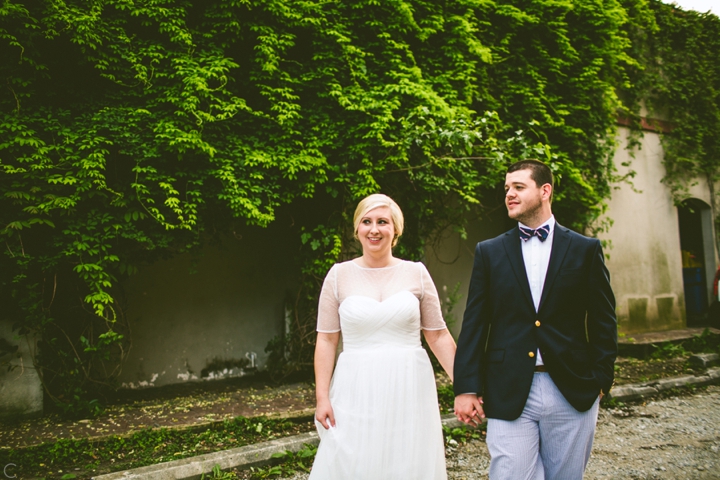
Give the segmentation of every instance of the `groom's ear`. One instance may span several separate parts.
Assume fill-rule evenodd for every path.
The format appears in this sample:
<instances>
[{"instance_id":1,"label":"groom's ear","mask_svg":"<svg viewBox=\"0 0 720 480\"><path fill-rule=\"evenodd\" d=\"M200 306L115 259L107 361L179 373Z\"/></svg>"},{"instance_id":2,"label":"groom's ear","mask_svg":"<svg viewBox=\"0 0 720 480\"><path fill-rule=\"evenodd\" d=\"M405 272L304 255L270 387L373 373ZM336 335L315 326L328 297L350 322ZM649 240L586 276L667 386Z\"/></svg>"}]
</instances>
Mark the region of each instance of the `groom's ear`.
<instances>
[{"instance_id":1,"label":"groom's ear","mask_svg":"<svg viewBox=\"0 0 720 480\"><path fill-rule=\"evenodd\" d=\"M546 183L541 186L541 189L543 197L543 198L547 198L548 202L552 202L553 190L552 184Z\"/></svg>"}]
</instances>

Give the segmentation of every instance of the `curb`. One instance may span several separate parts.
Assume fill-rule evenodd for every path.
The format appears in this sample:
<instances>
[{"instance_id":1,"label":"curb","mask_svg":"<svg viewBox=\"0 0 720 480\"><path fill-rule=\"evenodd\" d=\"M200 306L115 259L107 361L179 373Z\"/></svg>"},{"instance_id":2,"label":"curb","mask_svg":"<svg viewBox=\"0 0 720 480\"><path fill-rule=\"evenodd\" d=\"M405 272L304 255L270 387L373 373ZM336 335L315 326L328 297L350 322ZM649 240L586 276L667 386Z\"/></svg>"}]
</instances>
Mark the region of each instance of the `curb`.
<instances>
[{"instance_id":1,"label":"curb","mask_svg":"<svg viewBox=\"0 0 720 480\"><path fill-rule=\"evenodd\" d=\"M297 452L306 445L317 446L320 439L315 431L303 434L222 451L133 469L95 476L92 480L199 480L203 474L210 474L217 464L222 470L265 465L271 463L272 455L286 451ZM662 391L690 385L700 386L720 383L720 368L711 368L705 375L672 377L644 383L615 387L607 397L620 401L641 399L656 395ZM441 415L442 425L451 428L461 427L465 425L458 421L453 414Z\"/></svg>"},{"instance_id":2,"label":"curb","mask_svg":"<svg viewBox=\"0 0 720 480\"><path fill-rule=\"evenodd\" d=\"M641 399L653 396L663 391L691 385L699 386L708 385L720 382L720 368L710 368L705 374L698 376L691 375L665 378L638 384L634 384L614 387L608 395L609 399L614 399L620 401L625 401Z\"/></svg>"}]
</instances>

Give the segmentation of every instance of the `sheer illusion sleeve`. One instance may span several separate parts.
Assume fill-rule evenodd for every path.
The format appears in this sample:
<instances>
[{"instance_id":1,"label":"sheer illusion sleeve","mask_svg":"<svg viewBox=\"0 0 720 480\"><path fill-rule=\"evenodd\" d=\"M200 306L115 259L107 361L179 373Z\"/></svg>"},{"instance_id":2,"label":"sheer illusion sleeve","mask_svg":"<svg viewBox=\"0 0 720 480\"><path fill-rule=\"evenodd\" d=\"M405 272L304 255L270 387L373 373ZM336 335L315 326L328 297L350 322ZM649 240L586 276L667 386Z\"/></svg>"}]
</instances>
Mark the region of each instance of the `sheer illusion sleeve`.
<instances>
[{"instance_id":1,"label":"sheer illusion sleeve","mask_svg":"<svg viewBox=\"0 0 720 480\"><path fill-rule=\"evenodd\" d=\"M440 330L447 327L443 318L442 313L439 296L435 285L427 269L424 264L418 262L421 272L421 295L420 299L421 321L421 328L427 330Z\"/></svg>"},{"instance_id":2,"label":"sheer illusion sleeve","mask_svg":"<svg viewBox=\"0 0 720 480\"><path fill-rule=\"evenodd\" d=\"M328 272L323 283L319 299L317 325L317 331L323 333L334 333L340 331L339 304L337 289L337 273L338 267L336 263Z\"/></svg>"}]
</instances>

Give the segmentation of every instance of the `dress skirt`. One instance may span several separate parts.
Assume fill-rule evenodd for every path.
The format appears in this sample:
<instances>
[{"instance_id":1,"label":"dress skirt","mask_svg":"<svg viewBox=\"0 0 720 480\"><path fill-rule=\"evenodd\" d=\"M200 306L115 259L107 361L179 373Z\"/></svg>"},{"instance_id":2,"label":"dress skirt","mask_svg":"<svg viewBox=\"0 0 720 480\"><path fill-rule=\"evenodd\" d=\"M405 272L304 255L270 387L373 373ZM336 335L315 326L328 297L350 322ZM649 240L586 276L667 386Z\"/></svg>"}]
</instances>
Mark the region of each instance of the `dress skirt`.
<instances>
[{"instance_id":1,"label":"dress skirt","mask_svg":"<svg viewBox=\"0 0 720 480\"><path fill-rule=\"evenodd\" d=\"M330 399L337 425L327 431L317 420L316 425L321 441L310 477L311 480L446 480L445 453L434 373L426 351L420 347L381 345L352 349L340 353L330 388Z\"/></svg>"}]
</instances>

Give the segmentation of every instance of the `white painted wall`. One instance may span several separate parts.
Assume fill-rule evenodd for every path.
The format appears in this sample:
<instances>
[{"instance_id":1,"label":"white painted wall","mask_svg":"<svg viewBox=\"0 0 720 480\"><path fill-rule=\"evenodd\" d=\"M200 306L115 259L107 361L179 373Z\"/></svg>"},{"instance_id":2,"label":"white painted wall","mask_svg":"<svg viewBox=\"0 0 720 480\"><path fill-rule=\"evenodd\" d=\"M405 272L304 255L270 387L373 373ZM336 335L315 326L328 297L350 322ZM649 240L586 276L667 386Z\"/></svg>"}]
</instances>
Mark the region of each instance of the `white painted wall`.
<instances>
[{"instance_id":1,"label":"white painted wall","mask_svg":"<svg viewBox=\"0 0 720 480\"><path fill-rule=\"evenodd\" d=\"M662 162L663 152L658 135L647 131L641 140L641 149L634 151L634 159L626 148L628 132L627 128L620 128L618 134L619 147L616 151L614 161L621 175L631 169L638 173L632 180L632 186L626 183L617 184L610 200L607 215L614 223L608 232L599 236L610 241L610 248L606 249L608 267L611 273L611 280L618 304L617 310L620 332L627 333L646 331L657 331L684 328L686 320L682 270L682 262L677 210L673 203L669 188L661 182L665 172ZM705 201L710 201L702 182L692 188L692 194ZM630 167L621 166L629 161Z\"/></svg>"}]
</instances>

